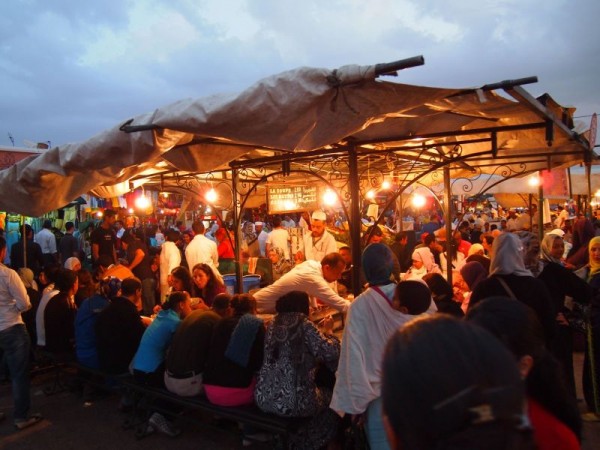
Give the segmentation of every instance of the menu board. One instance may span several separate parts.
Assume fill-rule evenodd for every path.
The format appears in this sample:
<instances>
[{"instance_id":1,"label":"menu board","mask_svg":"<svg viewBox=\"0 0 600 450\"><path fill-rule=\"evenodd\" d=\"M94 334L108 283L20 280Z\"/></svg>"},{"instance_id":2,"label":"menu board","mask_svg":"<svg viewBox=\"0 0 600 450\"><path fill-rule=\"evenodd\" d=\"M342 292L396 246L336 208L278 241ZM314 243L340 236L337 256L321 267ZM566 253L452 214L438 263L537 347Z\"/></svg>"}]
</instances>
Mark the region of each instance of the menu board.
<instances>
[{"instance_id":1,"label":"menu board","mask_svg":"<svg viewBox=\"0 0 600 450\"><path fill-rule=\"evenodd\" d=\"M318 187L315 185L289 185L268 185L267 194L268 210L270 214L288 212L292 212L302 210L313 210L318 209Z\"/></svg>"}]
</instances>

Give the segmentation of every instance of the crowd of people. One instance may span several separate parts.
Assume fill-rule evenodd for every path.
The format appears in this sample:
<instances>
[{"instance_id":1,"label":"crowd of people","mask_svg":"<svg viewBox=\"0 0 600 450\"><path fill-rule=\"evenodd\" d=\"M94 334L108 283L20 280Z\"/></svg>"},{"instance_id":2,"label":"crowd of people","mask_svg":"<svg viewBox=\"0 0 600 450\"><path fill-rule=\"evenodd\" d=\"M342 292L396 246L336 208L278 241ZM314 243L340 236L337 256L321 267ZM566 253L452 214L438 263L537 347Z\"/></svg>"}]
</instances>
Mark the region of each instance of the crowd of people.
<instances>
[{"instance_id":1,"label":"crowd of people","mask_svg":"<svg viewBox=\"0 0 600 450\"><path fill-rule=\"evenodd\" d=\"M478 211L454 218L449 237L443 222L434 211L416 233L365 223L360 279L353 279L351 248L337 243L329 218L323 211L251 221L242 224L244 263L251 267L253 258L270 258L273 275L271 282L256 291L228 294L219 266L231 258L234 241L228 229L195 221L189 230L169 228L155 230L154 240L160 250L152 250L144 230L121 230L116 215L108 210L90 240L92 270L87 270L75 238L49 245L45 230L37 249L33 231L24 226L25 238L10 248L12 269L0 264L0 345L13 387L15 425L21 429L41 421L41 416L30 412L28 369L38 350L57 360L71 361L112 374L131 373L138 383L164 388L179 396L203 395L214 404L226 407L254 404L263 411L285 417L303 418L290 440L291 448L335 448L348 436L343 431L364 429L371 449L536 448L580 449L582 417L578 414L573 367L574 336L586 332L583 389L589 412L583 418L600 421L600 284L600 237L595 237L595 224L583 216L562 221L560 212L540 243L535 232L534 213L503 219ZM181 432L172 420L178 412L166 403L151 414L147 431L176 436ZM343 314L343 331L335 329L330 316L315 324L312 313L323 306ZM243 426L244 437L255 438L258 430ZM0 237L0 260L7 255L6 241ZM120 407L127 408L132 400L123 396ZM94 392L85 387L86 401L91 401ZM19 250L27 255L27 262L18 258Z\"/></svg>"}]
</instances>

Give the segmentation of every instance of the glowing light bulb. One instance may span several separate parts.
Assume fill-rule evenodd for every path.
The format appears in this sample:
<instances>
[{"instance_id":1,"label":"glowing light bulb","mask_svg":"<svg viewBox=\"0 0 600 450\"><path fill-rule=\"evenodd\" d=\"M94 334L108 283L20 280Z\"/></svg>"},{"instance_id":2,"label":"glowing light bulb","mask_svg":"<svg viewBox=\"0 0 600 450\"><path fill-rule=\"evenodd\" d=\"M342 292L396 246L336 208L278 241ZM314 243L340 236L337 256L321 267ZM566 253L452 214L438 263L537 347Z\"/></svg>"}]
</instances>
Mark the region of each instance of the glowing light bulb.
<instances>
[{"instance_id":1,"label":"glowing light bulb","mask_svg":"<svg viewBox=\"0 0 600 450\"><path fill-rule=\"evenodd\" d=\"M338 198L336 194L336 193L329 189L327 189L323 195L323 202L328 206L332 206L336 203Z\"/></svg>"},{"instance_id":2,"label":"glowing light bulb","mask_svg":"<svg viewBox=\"0 0 600 450\"><path fill-rule=\"evenodd\" d=\"M391 188L391 184L388 180L384 180L381 185L381 187L383 190L387 190Z\"/></svg>"},{"instance_id":3,"label":"glowing light bulb","mask_svg":"<svg viewBox=\"0 0 600 450\"><path fill-rule=\"evenodd\" d=\"M217 199L217 194L213 187L210 190L206 192L205 197L206 201L210 203L214 203Z\"/></svg>"},{"instance_id":4,"label":"glowing light bulb","mask_svg":"<svg viewBox=\"0 0 600 450\"><path fill-rule=\"evenodd\" d=\"M371 200L375 198L375 191L371 190L366 193L366 198Z\"/></svg>"},{"instance_id":5,"label":"glowing light bulb","mask_svg":"<svg viewBox=\"0 0 600 450\"><path fill-rule=\"evenodd\" d=\"M534 187L536 187L540 185L540 180L538 176L532 176L534 177L530 177L528 181L529 186Z\"/></svg>"},{"instance_id":6,"label":"glowing light bulb","mask_svg":"<svg viewBox=\"0 0 600 450\"><path fill-rule=\"evenodd\" d=\"M150 200L144 195L146 194L141 194L135 201L135 205L138 209L142 210L146 210L150 205Z\"/></svg>"},{"instance_id":7,"label":"glowing light bulb","mask_svg":"<svg viewBox=\"0 0 600 450\"><path fill-rule=\"evenodd\" d=\"M415 194L412 199L412 203L414 207L420 208L424 206L426 202L426 198L422 195L418 194Z\"/></svg>"}]
</instances>

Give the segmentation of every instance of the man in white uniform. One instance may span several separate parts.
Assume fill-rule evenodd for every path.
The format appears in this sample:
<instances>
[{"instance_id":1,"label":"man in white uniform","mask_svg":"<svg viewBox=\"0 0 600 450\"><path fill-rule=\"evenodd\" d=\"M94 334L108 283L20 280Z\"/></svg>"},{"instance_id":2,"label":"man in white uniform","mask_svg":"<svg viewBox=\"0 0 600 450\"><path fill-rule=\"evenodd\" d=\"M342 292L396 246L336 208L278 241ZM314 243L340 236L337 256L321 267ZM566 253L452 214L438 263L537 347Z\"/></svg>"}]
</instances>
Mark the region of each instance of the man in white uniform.
<instances>
[{"instance_id":1,"label":"man in white uniform","mask_svg":"<svg viewBox=\"0 0 600 450\"><path fill-rule=\"evenodd\" d=\"M310 260L321 261L325 255L338 251L337 245L334 237L326 229L326 214L322 211L314 211L311 218L311 224L312 230L304 236L303 245L304 243L304 260Z\"/></svg>"},{"instance_id":2,"label":"man in white uniform","mask_svg":"<svg viewBox=\"0 0 600 450\"><path fill-rule=\"evenodd\" d=\"M341 312L346 312L351 302L342 298L328 284L338 280L345 268L345 261L339 253L332 253L325 256L321 262L310 260L304 262L296 266L274 283L261 289L253 294L256 300L258 313L274 313L277 300L283 295L291 291L298 290L303 291Z\"/></svg>"}]
</instances>

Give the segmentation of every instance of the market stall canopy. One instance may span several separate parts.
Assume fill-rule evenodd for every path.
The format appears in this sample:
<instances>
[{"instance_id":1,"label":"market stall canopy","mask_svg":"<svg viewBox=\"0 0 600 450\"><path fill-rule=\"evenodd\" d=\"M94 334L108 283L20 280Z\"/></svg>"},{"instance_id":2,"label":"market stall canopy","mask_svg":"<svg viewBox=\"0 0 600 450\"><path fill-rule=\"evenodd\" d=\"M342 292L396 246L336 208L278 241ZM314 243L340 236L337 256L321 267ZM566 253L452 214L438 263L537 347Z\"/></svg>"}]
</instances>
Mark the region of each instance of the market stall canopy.
<instances>
[{"instance_id":1,"label":"market stall canopy","mask_svg":"<svg viewBox=\"0 0 600 450\"><path fill-rule=\"evenodd\" d=\"M422 56L386 65L363 66L351 65L337 69L301 68L265 78L237 95L216 95L204 98L183 100L126 121L81 143L54 147L35 157L28 158L0 172L0 210L37 216L68 203L82 194L97 189L107 195L117 195L131 188L129 181L136 178L137 184L155 182L164 174L201 174L230 170L232 161L239 165L287 155L335 152L350 146L361 155L360 164L371 164L371 154L392 150L397 158L409 162L405 179L416 176L420 168L452 164L453 178L479 171L493 171L500 163L517 171L525 163L528 171L538 168L566 167L590 157L588 143L571 130L573 109L560 106L547 95L535 100L520 86L535 79L502 82L477 88L449 89L408 85L378 80L378 76L391 74L400 69L422 63ZM501 89L513 99L495 93Z\"/></svg>"}]
</instances>

